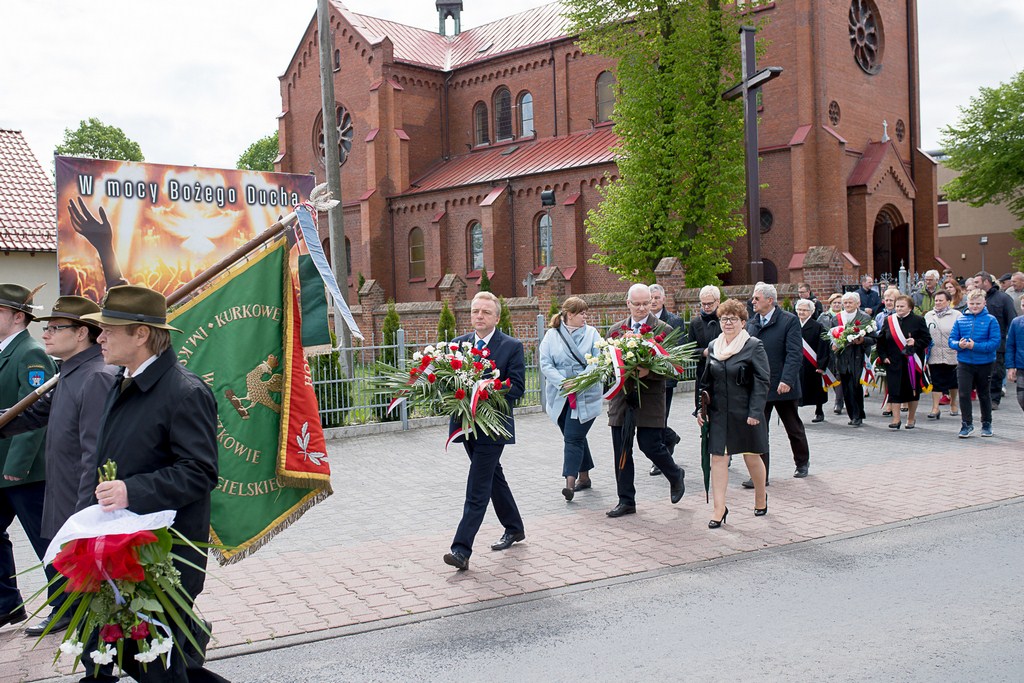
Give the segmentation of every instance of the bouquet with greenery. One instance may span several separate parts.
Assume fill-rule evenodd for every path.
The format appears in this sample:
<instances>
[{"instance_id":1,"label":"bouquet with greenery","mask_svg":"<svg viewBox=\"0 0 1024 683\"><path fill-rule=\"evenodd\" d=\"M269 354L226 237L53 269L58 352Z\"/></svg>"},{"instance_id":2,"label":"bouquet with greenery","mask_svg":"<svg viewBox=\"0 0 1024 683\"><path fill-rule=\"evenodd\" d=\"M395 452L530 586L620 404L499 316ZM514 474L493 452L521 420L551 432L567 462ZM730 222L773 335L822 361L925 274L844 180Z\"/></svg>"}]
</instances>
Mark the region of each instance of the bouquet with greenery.
<instances>
[{"instance_id":1,"label":"bouquet with greenery","mask_svg":"<svg viewBox=\"0 0 1024 683\"><path fill-rule=\"evenodd\" d=\"M605 339L598 340L595 345L599 351L596 355L587 354L585 358L590 366L586 372L564 381L561 388L564 395L582 392L600 382L605 387L604 398L610 400L623 389L628 379L633 379L643 385L639 375L642 368L653 374L669 378L681 378L684 364L693 356L694 343L678 344L682 334L680 329L673 329L668 334L657 332L646 324L641 326L638 332L633 332L629 326L624 324L619 329L613 329Z\"/></svg>"},{"instance_id":2,"label":"bouquet with greenery","mask_svg":"<svg viewBox=\"0 0 1024 683\"><path fill-rule=\"evenodd\" d=\"M840 324L830 329L823 333L822 338L831 342L838 352L842 352L851 344L877 330L874 320L862 325L861 322L856 319L848 325L844 326Z\"/></svg>"},{"instance_id":3,"label":"bouquet with greenery","mask_svg":"<svg viewBox=\"0 0 1024 683\"><path fill-rule=\"evenodd\" d=\"M190 597L185 594L175 560L196 567L172 551L176 543L196 547L171 527L176 513L171 509L141 516L124 509L105 513L99 505L92 505L69 518L49 546L43 563L51 563L60 574L51 583L62 582L67 596L51 623L72 609L70 624L55 656L55 661L62 654L73 655L75 667L81 661L91 662L95 668L115 662L122 669L125 641L133 640L138 651L134 656L144 669L159 659L158 666L169 666L168 655L176 644L172 636L172 623L201 652L185 620L194 621L208 635L208 626L192 610ZM99 469L101 482L116 479L116 464L110 461ZM97 649L87 653L83 649L94 633L98 639Z\"/></svg>"},{"instance_id":4,"label":"bouquet with greenery","mask_svg":"<svg viewBox=\"0 0 1024 683\"><path fill-rule=\"evenodd\" d=\"M502 380L488 349L477 349L468 340L459 344L452 342L439 342L413 354L413 365L405 370L383 363L377 363L378 376L374 381L375 385L395 395L388 408L388 413L406 400L411 405L452 417L462 425L462 434L469 436L480 432L492 438L509 438L510 434L505 425L505 419L510 411L505 395L511 386L511 379ZM453 433L448 442L459 434Z\"/></svg>"}]
</instances>

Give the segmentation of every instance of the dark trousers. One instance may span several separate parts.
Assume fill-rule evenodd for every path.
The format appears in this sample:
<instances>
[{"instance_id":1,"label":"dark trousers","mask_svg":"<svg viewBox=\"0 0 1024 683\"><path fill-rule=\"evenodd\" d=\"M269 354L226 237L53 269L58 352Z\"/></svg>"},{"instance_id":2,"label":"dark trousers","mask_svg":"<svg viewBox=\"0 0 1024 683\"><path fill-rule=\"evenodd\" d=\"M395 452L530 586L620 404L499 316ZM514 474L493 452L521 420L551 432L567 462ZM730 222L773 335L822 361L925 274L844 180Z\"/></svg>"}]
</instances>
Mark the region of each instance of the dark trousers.
<instances>
[{"instance_id":1,"label":"dark trousers","mask_svg":"<svg viewBox=\"0 0 1024 683\"><path fill-rule=\"evenodd\" d=\"M624 444L622 427L611 426L614 455L615 453L614 467L619 503L635 506L634 465L632 443ZM663 441L663 428L637 427L636 432L636 442L640 449L649 460L660 469L669 482L676 482L680 476L682 471L669 453ZM623 446L627 452L623 458Z\"/></svg>"},{"instance_id":2,"label":"dark trousers","mask_svg":"<svg viewBox=\"0 0 1024 683\"><path fill-rule=\"evenodd\" d=\"M564 446L562 477L577 477L580 472L588 472L595 467L587 439L587 435L595 420L582 423L577 419L570 417L571 409L567 401L558 419L558 425L563 435Z\"/></svg>"},{"instance_id":3,"label":"dark trousers","mask_svg":"<svg viewBox=\"0 0 1024 683\"><path fill-rule=\"evenodd\" d=\"M997 351L995 362L991 365L990 392L991 403L998 406L1001 400L1003 383L1006 374L1005 367L1005 351Z\"/></svg>"},{"instance_id":4,"label":"dark trousers","mask_svg":"<svg viewBox=\"0 0 1024 683\"><path fill-rule=\"evenodd\" d=\"M1018 402L1023 411L1024 409L1024 387L1018 384L1016 388L1016 393ZM1021 372L1021 370L1018 371Z\"/></svg>"},{"instance_id":5,"label":"dark trousers","mask_svg":"<svg viewBox=\"0 0 1024 683\"><path fill-rule=\"evenodd\" d=\"M471 555L473 542L484 518L489 500L493 505L494 511L507 533L524 533L523 522L512 493L505 478L499 461L504 445L500 444L480 443L471 439L463 443L470 461L463 515L456 532L451 549L468 557Z\"/></svg>"},{"instance_id":6,"label":"dark trousers","mask_svg":"<svg viewBox=\"0 0 1024 683\"><path fill-rule=\"evenodd\" d=\"M794 462L797 467L805 467L809 465L809 447L804 426L799 416L797 400L784 400L780 401L767 401L765 409L766 428L770 431L770 421L773 410L777 412L787 433L793 454ZM770 451L767 451L760 456L765 465L767 480L770 460Z\"/></svg>"},{"instance_id":7,"label":"dark trousers","mask_svg":"<svg viewBox=\"0 0 1024 683\"><path fill-rule=\"evenodd\" d=\"M15 576L18 572L15 566L13 547L7 530L17 517L37 556L41 561L49 544L41 535L41 527L45 482L39 481L30 483L0 488L0 612L7 613L19 606L23 601ZM56 573L49 565L46 569L47 580L51 579Z\"/></svg>"},{"instance_id":8,"label":"dark trousers","mask_svg":"<svg viewBox=\"0 0 1024 683\"><path fill-rule=\"evenodd\" d=\"M667 425L667 421L670 414L673 397L675 391L675 387L666 387L666 426L663 431L663 439L670 454L674 452L675 443L677 438L676 431Z\"/></svg>"},{"instance_id":9,"label":"dark trousers","mask_svg":"<svg viewBox=\"0 0 1024 683\"><path fill-rule=\"evenodd\" d=\"M972 390L977 390L978 398L980 406L982 423L991 425L992 417L992 397L986 389L990 386L990 377L992 364L982 364L978 365L963 363L957 363L957 378L959 393L959 402L962 424L967 425L973 425L973 413L971 397Z\"/></svg>"},{"instance_id":10,"label":"dark trousers","mask_svg":"<svg viewBox=\"0 0 1024 683\"><path fill-rule=\"evenodd\" d=\"M841 386L845 405L848 416L852 420L865 418L863 386L860 383L860 374L844 374L840 375Z\"/></svg>"}]
</instances>

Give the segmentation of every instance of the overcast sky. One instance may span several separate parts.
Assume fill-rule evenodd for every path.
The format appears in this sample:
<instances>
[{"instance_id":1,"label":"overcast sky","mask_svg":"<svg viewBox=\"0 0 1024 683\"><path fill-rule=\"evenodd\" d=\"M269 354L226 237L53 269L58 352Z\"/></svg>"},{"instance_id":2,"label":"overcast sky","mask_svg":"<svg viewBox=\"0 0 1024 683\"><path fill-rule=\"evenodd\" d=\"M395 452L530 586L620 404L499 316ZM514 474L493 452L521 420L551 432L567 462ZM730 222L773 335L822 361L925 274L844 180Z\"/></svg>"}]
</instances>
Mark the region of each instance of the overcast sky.
<instances>
[{"instance_id":1,"label":"overcast sky","mask_svg":"<svg viewBox=\"0 0 1024 683\"><path fill-rule=\"evenodd\" d=\"M53 149L62 140L64 130L91 116L120 127L141 147L148 162L230 168L251 142L275 131L281 104L278 82L316 8L315 0L176 0L172 2L133 0L0 0L0 127L20 129L48 170ZM937 148L941 127L956 121L958 111L980 87L1006 82L1024 66L1024 59L1010 47L1024 35L1024 0L918 0L921 38L920 57L923 149ZM434 0L347 0L348 9L432 30L438 25ZM543 0L464 0L463 28L470 28L518 11L543 4Z\"/></svg>"}]
</instances>

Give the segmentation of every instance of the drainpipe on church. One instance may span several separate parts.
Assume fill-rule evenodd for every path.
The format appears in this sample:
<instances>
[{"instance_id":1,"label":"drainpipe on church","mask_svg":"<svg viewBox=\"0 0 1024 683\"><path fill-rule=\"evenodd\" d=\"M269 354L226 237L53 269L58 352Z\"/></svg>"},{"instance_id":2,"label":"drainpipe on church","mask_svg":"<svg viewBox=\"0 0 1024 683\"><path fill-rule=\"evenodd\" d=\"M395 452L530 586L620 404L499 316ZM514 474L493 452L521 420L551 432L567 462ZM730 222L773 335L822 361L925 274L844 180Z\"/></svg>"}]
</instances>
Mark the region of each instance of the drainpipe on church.
<instances>
[{"instance_id":1,"label":"drainpipe on church","mask_svg":"<svg viewBox=\"0 0 1024 683\"><path fill-rule=\"evenodd\" d=\"M518 278L516 268L516 248L515 225L514 192L510 177L508 178L506 184L509 195L510 214L511 218L510 226L511 248L511 266L510 271L512 278L512 295L517 296L517 284Z\"/></svg>"}]
</instances>

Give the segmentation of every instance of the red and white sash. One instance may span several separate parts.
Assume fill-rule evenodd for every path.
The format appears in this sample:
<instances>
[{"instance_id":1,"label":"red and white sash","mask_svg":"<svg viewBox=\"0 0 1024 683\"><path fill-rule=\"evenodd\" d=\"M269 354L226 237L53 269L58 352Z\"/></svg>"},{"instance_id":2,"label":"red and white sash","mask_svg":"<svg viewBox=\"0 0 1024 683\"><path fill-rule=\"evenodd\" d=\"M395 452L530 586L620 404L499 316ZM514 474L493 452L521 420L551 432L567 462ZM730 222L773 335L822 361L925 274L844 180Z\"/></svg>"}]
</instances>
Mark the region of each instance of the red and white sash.
<instances>
[{"instance_id":1,"label":"red and white sash","mask_svg":"<svg viewBox=\"0 0 1024 683\"><path fill-rule=\"evenodd\" d=\"M889 315L886 320L891 334L901 352L905 352L907 339L898 323L896 315ZM917 380L916 374L924 372L924 365L919 355L915 353L911 353L908 358L908 364L911 370L912 382Z\"/></svg>"},{"instance_id":2,"label":"red and white sash","mask_svg":"<svg viewBox=\"0 0 1024 683\"><path fill-rule=\"evenodd\" d=\"M804 356L813 367L817 370L821 370L815 350L810 345L805 338L802 341L802 351ZM827 390L839 384L839 382L826 367L822 375L823 385L823 390L827 392Z\"/></svg>"}]
</instances>

